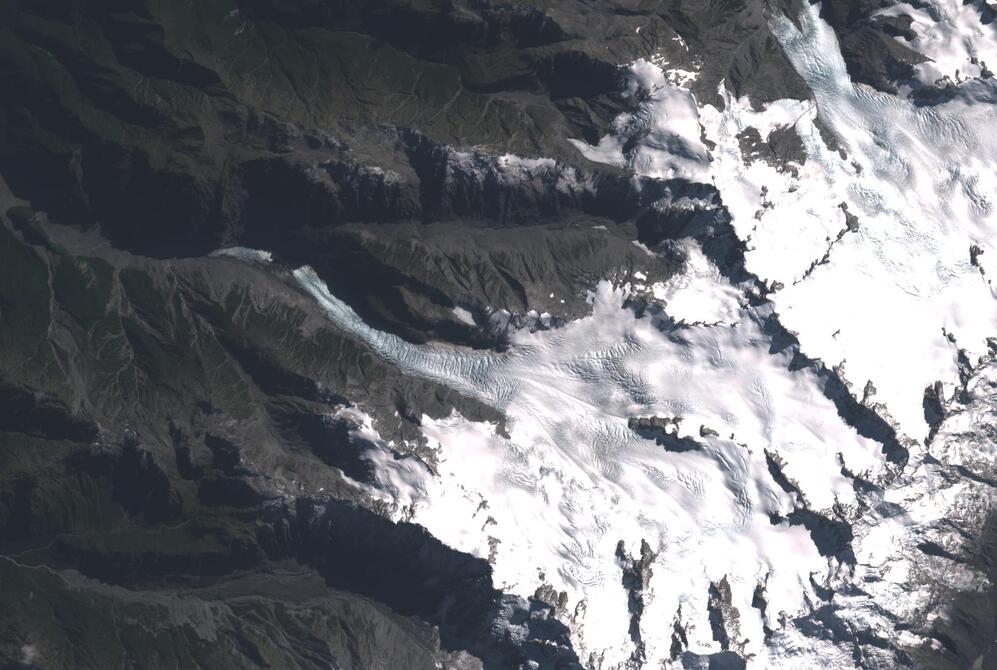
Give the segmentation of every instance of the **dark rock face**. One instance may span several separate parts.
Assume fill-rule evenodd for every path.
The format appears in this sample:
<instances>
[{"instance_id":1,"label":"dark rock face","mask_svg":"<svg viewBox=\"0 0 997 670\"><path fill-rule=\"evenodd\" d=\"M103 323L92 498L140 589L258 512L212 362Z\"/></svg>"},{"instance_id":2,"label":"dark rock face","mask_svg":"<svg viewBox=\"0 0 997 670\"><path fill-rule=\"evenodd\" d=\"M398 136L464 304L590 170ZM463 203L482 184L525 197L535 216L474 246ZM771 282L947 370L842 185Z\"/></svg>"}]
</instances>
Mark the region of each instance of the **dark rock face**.
<instances>
[{"instance_id":1,"label":"dark rock face","mask_svg":"<svg viewBox=\"0 0 997 670\"><path fill-rule=\"evenodd\" d=\"M858 0L851 0L846 2L822 4L821 15L834 29L839 39L849 74L853 79L890 93L897 93L896 82L910 80L913 76L912 65L925 61L925 57L894 38L905 31L904 22L872 16L880 4Z\"/></svg>"},{"instance_id":2,"label":"dark rock face","mask_svg":"<svg viewBox=\"0 0 997 670\"><path fill-rule=\"evenodd\" d=\"M483 347L493 341L470 332L449 314L455 298L479 308L552 311L561 304L534 304L549 294L514 267L461 288L426 280L433 256L450 255L407 225L457 221L460 228L488 228L489 245L479 256L531 239L531 259L503 258L493 264L527 263L559 269L571 302L559 312L578 313L591 248L571 258L543 256L565 227L589 231L583 244L614 247L600 262L623 271L635 254L628 230L595 234L594 224L619 229L643 208L628 176L584 165L567 137L597 137L626 102L619 94L624 82L615 61L576 30L621 30L637 18L562 28L552 16L522 8L401 8L388 3L359 3L356 7L204 4L192 13L150 5L133 11L110 4L83 2L65 5L10 4L5 10L1 87L19 94L5 97L0 129L0 172L14 192L60 223L99 229L116 247L158 258L199 256L226 245L266 248L294 263L311 263L374 323L415 340L444 338ZM384 252L416 237L429 259L384 257ZM650 53L652 46L631 38L616 42L623 60ZM555 159L507 165L496 155L508 152ZM438 51L423 40L433 35L463 36ZM356 227L381 223L373 240L357 235Z\"/></svg>"},{"instance_id":3,"label":"dark rock face","mask_svg":"<svg viewBox=\"0 0 997 670\"><path fill-rule=\"evenodd\" d=\"M473 653L488 668L509 668L533 659L545 667L577 667L565 627L541 606L510 599L492 587L488 563L451 550L417 526L388 522L347 482L369 480L370 471L353 426L332 412L348 402L334 387L374 408L381 403L384 434L409 435L413 417L447 413L454 406L474 416L476 404L399 376L329 330L324 320L304 310L305 300L271 274L246 275L241 264L222 258L162 264L114 254L106 260L73 256L30 245L5 226L3 254L53 273L68 265L75 272L107 271L106 282L79 283L67 292L28 272L18 294L49 305L50 319L21 320L20 329L4 327L9 351L47 341L35 329L50 329L53 346L35 352L36 366L6 366L0 444L0 527L6 603L24 588L37 596L29 617L4 618L0 652L5 660L21 658L21 647L34 647L45 664L99 667L126 657L141 665L185 664L371 667L379 662L429 668L452 653ZM67 637L39 621L47 610L69 608L63 620L80 637ZM89 617L90 606L131 613L124 623ZM149 623L173 607L191 629ZM297 498L287 494L296 485L339 498ZM247 629L237 618L258 616L266 628ZM201 621L204 611L221 607L219 617ZM277 336L285 342L279 349L268 345ZM510 626L519 631L512 639L502 632ZM242 312L249 300L257 310Z\"/></svg>"},{"instance_id":4,"label":"dark rock face","mask_svg":"<svg viewBox=\"0 0 997 670\"><path fill-rule=\"evenodd\" d=\"M436 668L431 648L438 643L434 630L389 612L365 599L327 589L323 581L297 565L277 566L266 576L248 574L229 578L209 586L189 585L181 588L138 591L113 586L73 573L56 573L27 566L6 558L0 560L0 579L8 602L29 603L15 626L5 625L0 641L8 667L109 667L125 659L139 667L257 667L261 666L326 667L387 667Z\"/></svg>"},{"instance_id":5,"label":"dark rock face","mask_svg":"<svg viewBox=\"0 0 997 670\"><path fill-rule=\"evenodd\" d=\"M709 590L709 601L708 606L709 620L713 633L713 637L720 645L723 652L729 652L732 648L737 646L739 633L738 626L738 613L731 603L731 595L729 583L725 577L718 582L711 584Z\"/></svg>"},{"instance_id":6,"label":"dark rock face","mask_svg":"<svg viewBox=\"0 0 997 670\"><path fill-rule=\"evenodd\" d=\"M88 226L98 223L116 245L154 256L197 255L238 239L252 240L252 232L348 222L433 219L446 214L448 203L440 162L446 144L487 146L528 155L572 157L563 137L594 134L619 108L620 73L612 62L535 8L405 7L387 3L347 3L347 7L208 3L189 13L152 5L126 8L104 3L10 3L4 9L4 89L20 91L16 101L6 96L0 166L14 191L62 222ZM647 50L634 43L623 47L623 60ZM476 125L458 121L486 109ZM526 129L510 142L510 127Z\"/></svg>"},{"instance_id":7,"label":"dark rock face","mask_svg":"<svg viewBox=\"0 0 997 670\"><path fill-rule=\"evenodd\" d=\"M788 172L796 176L798 172L798 166L803 164L806 159L806 153L801 140L792 127L777 128L769 134L767 141L763 141L756 128L750 127L738 134L738 138L742 154L746 162L753 162L757 160L762 160L783 171Z\"/></svg>"},{"instance_id":8,"label":"dark rock face","mask_svg":"<svg viewBox=\"0 0 997 670\"><path fill-rule=\"evenodd\" d=\"M6 294L2 316L4 323L3 411L0 426L0 533L8 579L22 587L39 574L37 607L28 618L4 619L3 658L19 659L21 646L36 644L43 664L102 667L107 659L132 658L141 665L202 663L238 666L246 662L328 667L331 663L366 668L377 658L402 658L401 664L431 667L441 653L436 635L406 614L382 612L361 597L322 586L303 603L276 593L245 606L270 620L272 640L248 639L242 626L220 621L208 638L228 641L210 649L182 629L161 628L177 652L141 651L144 617L163 617L156 609L175 606L195 617L206 607L223 606L224 619L239 616L219 597L196 590L219 588L239 571L247 596L266 585L268 566L290 565L309 584L335 563L337 550L353 560L376 553L390 559L394 525L368 511L366 519L385 524L385 534L361 552L327 536L331 528L302 526L294 508L282 504L293 481L279 472L302 473L306 487L356 499L345 481L362 480L367 468L346 428L324 417L347 402L332 387L383 406L383 415L399 423L385 434L412 432L394 408L407 407L406 416L449 412L455 405L474 415L474 404L402 379L350 345L315 320L311 327L302 297L266 275L246 276L239 264L222 258L175 264L155 263L113 253L105 258L50 251L60 245L32 246L4 224L1 254L24 269L18 286ZM80 639L66 639L36 623L47 607L59 607L73 601L69 626L83 626ZM134 611L135 624L84 623L95 604ZM465 605L487 617L499 593L490 590L487 563L477 566L485 595ZM320 645L304 656L274 641L304 636ZM487 625L477 643L448 631L450 649L487 645ZM101 629L137 641L113 644L95 636ZM345 622L338 628L307 628L330 616ZM292 544L275 543L287 527L299 527ZM241 312L246 300L260 311ZM361 579L346 584L357 594ZM47 311L32 317L35 304ZM276 336L287 346L270 346ZM436 543L437 551L457 555Z\"/></svg>"},{"instance_id":9,"label":"dark rock face","mask_svg":"<svg viewBox=\"0 0 997 670\"><path fill-rule=\"evenodd\" d=\"M645 439L653 440L667 451L677 452L696 451L701 449L702 445L692 438L677 435L680 420L671 419L666 417L631 417L628 422L630 429Z\"/></svg>"},{"instance_id":10,"label":"dark rock face","mask_svg":"<svg viewBox=\"0 0 997 670\"><path fill-rule=\"evenodd\" d=\"M642 540L639 557L632 557L627 553L623 540L618 543L616 553L617 559L622 563L622 584L627 593L628 601L628 608L631 615L629 632L633 648L631 656L631 662L638 667L646 661L645 643L641 633L641 620L645 605L643 592L649 581L651 574L651 565L654 561L655 555L648 543Z\"/></svg>"},{"instance_id":11,"label":"dark rock face","mask_svg":"<svg viewBox=\"0 0 997 670\"><path fill-rule=\"evenodd\" d=\"M718 88L756 104L810 95L767 28L766 11L793 11L791 2L632 2L628 0L513 2L211 0L194 3L0 0L0 667L580 668L562 609L549 593L524 601L496 589L488 562L449 548L414 524L388 521L385 503L364 493L375 478L366 443L342 411L362 405L396 456L433 464L419 421L451 414L502 424L502 414L440 385L407 377L331 326L286 276L285 269L308 263L368 324L410 340L501 350L508 327L536 325L530 311L550 313L554 325L588 312L585 290L602 277L626 282L638 266L665 280L681 263L668 252L672 241L693 237L728 279L752 282L720 194L712 185L642 178L583 159L568 139L597 143L618 114L635 106L621 64L660 54L672 65L700 72L691 89L700 103L724 105ZM878 3L823 2L854 79L892 92L921 58L894 38L910 36L909 20L870 18ZM891 427L819 362L797 354L792 365L813 369L841 414L860 434L881 441L891 462L903 466L910 455ZM744 668L726 581L710 589L711 622L723 652L704 657L689 652L679 611L674 624L672 655L687 667ZM619 548L635 668L645 657L640 624L653 549L644 543L636 557ZM824 555L853 563L851 527L835 516L799 509L772 522L803 525ZM749 131L738 138L751 155L791 172L806 158L796 133L776 130L765 140ZM658 416L631 420L631 430L675 453L702 448ZM936 632L956 668L986 653L974 635L954 624ZM829 605L800 625L817 637L842 640L849 633ZM209 254L232 245L267 249L277 261L271 270ZM963 597L956 611L988 623L989 593ZM993 579L991 522L971 559ZM800 344L773 319L766 327L775 351ZM924 408L934 429L945 417L937 391L927 390ZM914 92L918 104L934 104L952 91L924 87ZM799 492L773 460L769 471L784 490ZM941 545L924 543L925 556L952 558ZM652 259L634 241L663 252Z\"/></svg>"}]
</instances>

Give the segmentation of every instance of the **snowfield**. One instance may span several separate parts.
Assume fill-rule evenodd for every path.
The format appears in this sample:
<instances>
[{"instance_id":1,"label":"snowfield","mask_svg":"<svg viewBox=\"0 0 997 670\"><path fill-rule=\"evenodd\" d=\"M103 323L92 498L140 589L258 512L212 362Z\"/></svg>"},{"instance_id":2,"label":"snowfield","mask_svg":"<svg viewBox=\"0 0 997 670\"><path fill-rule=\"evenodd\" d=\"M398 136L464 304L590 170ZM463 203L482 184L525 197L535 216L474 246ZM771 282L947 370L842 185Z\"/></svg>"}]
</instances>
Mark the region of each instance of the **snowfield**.
<instances>
[{"instance_id":1,"label":"snowfield","mask_svg":"<svg viewBox=\"0 0 997 670\"><path fill-rule=\"evenodd\" d=\"M996 274L997 106L983 98L982 79L942 106L922 107L850 82L835 37L815 6L806 6L798 23L774 16L773 32L814 95L811 101L780 100L759 110L726 94L724 110L697 106L691 95L651 61L632 65L635 82L650 92L635 113L621 116L597 146L576 143L583 155L654 178L682 178L716 184L746 250L747 269L773 290L765 306L749 307L741 288L727 281L694 241L685 241L685 271L661 283L617 286L602 282L591 291L592 314L554 330L515 333L504 354L435 345L416 346L367 325L306 266L293 275L338 327L405 372L445 385L502 411L505 425L423 417L422 430L436 457L433 463L393 456L368 418L358 415L379 482L369 493L393 504L396 517L415 521L452 547L492 561L496 587L525 598L541 596L556 606L582 662L594 668L653 667L730 649L754 668L852 667L854 642L815 634L802 623L826 606L858 636L880 641L863 650L868 667L895 667L894 647L932 646L917 628L944 614L934 608L938 587L980 589L986 576L941 554L927 560L918 546L957 547L959 540L945 519L977 524L991 507L990 488L952 468L993 468L992 450L973 430L994 431L994 373L988 359L988 339L997 334L997 302L989 279ZM837 370L855 396L886 418L914 450L905 470L886 463L881 444L861 436L840 417L814 370L791 366L794 348L775 346L767 323L774 318L799 337L801 352ZM751 127L766 141L775 130L793 128L807 157L789 169L744 157L738 135ZM939 381L949 413L932 442L923 409L924 390ZM627 302L635 294L653 297L657 306L638 313ZM959 350L976 370L968 387L960 377ZM952 67L939 50L930 78ZM944 4L944 16L961 21L966 10ZM526 169L522 160L503 156L503 165ZM641 577L636 587L624 577L635 570ZM470 313L458 308L457 317L473 325Z\"/></svg>"},{"instance_id":2,"label":"snowfield","mask_svg":"<svg viewBox=\"0 0 997 670\"><path fill-rule=\"evenodd\" d=\"M748 654L764 653L764 628L781 629L781 618L803 614L814 597L811 576L824 583L834 560L820 554L806 528L782 520L804 499L812 510L847 515L857 504L853 482L841 469L875 480L885 472L880 445L859 436L840 419L808 370L789 371L790 352L770 353L771 342L761 329L763 315L743 310L736 324L673 327L664 315L639 317L622 305L629 289L600 284L592 295L593 314L557 330L515 335L509 352L502 355L414 345L368 328L306 268L295 275L340 326L410 373L452 386L503 411L508 418L505 436L494 425L470 422L457 415L439 421L423 417L424 433L437 452L436 476L414 459L397 461L376 456L383 487L404 514L453 547L494 561L496 585L526 598L545 585L567 595L563 607L580 653L602 659L604 667L619 667L633 655L628 607L617 546L636 557L645 541L653 553L640 627L647 662L667 660L675 621L684 628L690 650L703 654L721 651L708 620L709 587L726 578L739 619L736 643ZM660 443L629 428L629 418L654 416L678 419ZM771 474L772 462L798 492L786 490ZM764 613L751 602L760 588L769 602Z\"/></svg>"},{"instance_id":3,"label":"snowfield","mask_svg":"<svg viewBox=\"0 0 997 670\"><path fill-rule=\"evenodd\" d=\"M701 113L708 137L715 142L713 173L740 237L748 242L747 267L763 280L783 285L772 298L783 325L799 334L803 351L841 370L860 398L871 381L869 401L882 404L909 439L922 440L928 435L922 411L923 390L940 380L950 395L958 380L957 357L960 347L974 360L987 352L987 338L997 333L997 300L990 280L997 274L997 133L997 106L988 102L973 103L965 96L936 107L917 107L908 101L850 82L833 32L820 18L816 4L802 14L800 30L784 16L774 19L775 32L791 62L811 88L815 101L781 101L756 114L746 101L730 100L724 113L707 106ZM735 135L746 127L756 127L763 138L780 125L796 128L808 156L797 177L757 161L745 166ZM839 151L828 147L817 126L819 121L837 138ZM846 211L857 223L849 228Z\"/></svg>"}]
</instances>

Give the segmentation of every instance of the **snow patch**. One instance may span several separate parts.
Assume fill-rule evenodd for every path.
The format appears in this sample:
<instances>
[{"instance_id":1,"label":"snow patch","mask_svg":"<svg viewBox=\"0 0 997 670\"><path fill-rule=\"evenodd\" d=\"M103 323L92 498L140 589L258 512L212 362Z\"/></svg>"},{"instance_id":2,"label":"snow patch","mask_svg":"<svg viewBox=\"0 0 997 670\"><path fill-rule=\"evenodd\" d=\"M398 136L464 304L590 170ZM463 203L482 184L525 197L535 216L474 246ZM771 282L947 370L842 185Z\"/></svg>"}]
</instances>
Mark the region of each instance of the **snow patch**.
<instances>
[{"instance_id":1,"label":"snow patch","mask_svg":"<svg viewBox=\"0 0 997 670\"><path fill-rule=\"evenodd\" d=\"M595 147L577 139L568 140L589 160L631 170L641 176L662 179L682 178L694 181L706 181L709 165L708 153L700 138L701 132L695 100L690 92L671 82L660 65L641 59L630 66L631 78L629 83L631 96L643 96L635 112L621 114L614 119L610 133L605 135Z\"/></svg>"},{"instance_id":2,"label":"snow patch","mask_svg":"<svg viewBox=\"0 0 997 670\"><path fill-rule=\"evenodd\" d=\"M454 315L460 322L473 327L477 325L472 313L466 309L456 305L452 310Z\"/></svg>"}]
</instances>

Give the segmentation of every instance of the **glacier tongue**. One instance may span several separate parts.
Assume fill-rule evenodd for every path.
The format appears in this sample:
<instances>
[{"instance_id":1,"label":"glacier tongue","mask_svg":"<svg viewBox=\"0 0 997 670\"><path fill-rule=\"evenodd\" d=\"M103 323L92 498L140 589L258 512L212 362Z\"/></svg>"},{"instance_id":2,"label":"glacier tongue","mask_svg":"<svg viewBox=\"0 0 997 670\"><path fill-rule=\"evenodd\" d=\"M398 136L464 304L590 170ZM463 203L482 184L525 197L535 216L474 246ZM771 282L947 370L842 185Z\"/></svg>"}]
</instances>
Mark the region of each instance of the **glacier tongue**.
<instances>
[{"instance_id":1,"label":"glacier tongue","mask_svg":"<svg viewBox=\"0 0 997 670\"><path fill-rule=\"evenodd\" d=\"M740 624L728 633L731 648L753 656L764 652L765 629L780 630L786 617L802 616L816 597L810 579L823 583L838 566L838 557L820 551L805 527L785 520L803 504L831 519L848 518L858 503L852 481L842 470L874 480L886 474L880 445L861 437L844 424L808 369L789 372L790 352L770 353L771 342L762 330L763 314L744 309L735 325L675 327L664 315L638 317L623 305L629 290L601 283L592 295L593 315L554 331L515 334L508 353L496 354L410 344L368 328L306 268L294 274L340 326L411 373L447 383L502 410L509 419L505 436L492 425L470 422L457 415L441 420L423 419L424 433L438 453L435 477L405 461L380 460L383 486L395 494L400 511L455 548L492 559L497 586L527 598L544 589L558 596L563 618L572 626L578 651L608 667L621 666L635 653L629 631L630 614L617 545L636 556L645 541L653 554L639 624L647 663L666 660L672 652L668 632L679 622L691 652L706 654L722 651L710 623L710 592L723 580ZM627 420L636 417L659 417L667 428L657 437L639 434ZM758 588L766 591L766 612L752 605Z\"/></svg>"},{"instance_id":2,"label":"glacier tongue","mask_svg":"<svg viewBox=\"0 0 997 670\"><path fill-rule=\"evenodd\" d=\"M850 667L858 653L868 667L897 667L909 649L937 647L931 628L946 615L937 605L947 589L980 590L988 581L981 568L958 558L960 543L981 527L994 499L986 475L996 465L982 436L994 437L994 374L987 343L997 327L997 302L989 280L997 270L994 240L997 194L997 111L982 80L962 87L960 97L928 109L850 82L833 32L819 17L819 6L805 5L797 23L775 16L773 33L815 97L810 101L781 100L759 109L724 92L725 109L689 107L692 99L647 63L635 63L635 75L652 93L634 115L623 116L598 147L578 145L583 154L656 178L712 179L746 248L746 268L773 289L767 305L752 308L691 241L685 274L635 292L657 296L665 307L639 315L626 305L632 289L603 282L591 293L592 315L552 331L515 333L504 354L411 344L368 326L306 267L293 274L338 326L406 373L434 380L503 411L504 427L461 418L422 419L423 432L436 457L431 465L372 449L382 496L393 500L399 517L418 522L451 546L492 561L496 586L516 595L544 599L570 627L579 657L592 668L657 667L670 661L691 667L704 655L733 651L757 668ZM794 348L776 349L765 324L775 317L799 338L801 352L837 369L855 393L923 446L901 473L886 463L880 446L844 423L813 370L791 366ZM742 139L751 129L762 142L788 130L798 136L806 158L781 166L746 157ZM947 415L931 441L923 409L924 391L940 380ZM709 163L694 127L700 122L709 141ZM637 139L630 154L623 155L624 138Z\"/></svg>"}]
</instances>

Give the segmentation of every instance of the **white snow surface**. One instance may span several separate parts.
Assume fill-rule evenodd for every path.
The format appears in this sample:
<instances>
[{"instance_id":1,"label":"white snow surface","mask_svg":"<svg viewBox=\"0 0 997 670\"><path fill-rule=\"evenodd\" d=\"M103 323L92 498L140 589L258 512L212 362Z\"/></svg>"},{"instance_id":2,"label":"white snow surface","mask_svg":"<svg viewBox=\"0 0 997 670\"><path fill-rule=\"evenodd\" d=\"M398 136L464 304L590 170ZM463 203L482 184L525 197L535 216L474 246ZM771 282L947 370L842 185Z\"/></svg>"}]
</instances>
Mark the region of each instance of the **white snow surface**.
<instances>
[{"instance_id":1,"label":"white snow surface","mask_svg":"<svg viewBox=\"0 0 997 670\"><path fill-rule=\"evenodd\" d=\"M917 79L923 84L950 83L960 84L968 79L982 76L984 71L997 72L997 22L984 24L979 10L974 3L961 0L933 0L929 3L899 3L878 11L881 16L909 16L912 20L911 29L916 37L911 42L900 36L895 39L928 57L928 61L914 66Z\"/></svg>"},{"instance_id":2,"label":"white snow surface","mask_svg":"<svg viewBox=\"0 0 997 670\"><path fill-rule=\"evenodd\" d=\"M756 587L763 583L769 603L764 624L778 631L782 616L805 613L813 595L809 577L825 581L832 561L820 556L805 528L770 521L770 514L787 515L798 501L775 483L767 467L766 452L777 460L814 510L852 509L856 502L853 486L841 467L875 480L885 470L880 445L862 438L842 422L808 370L788 371L789 352L773 354L756 313L742 309L734 326L694 325L667 332L656 317L638 318L622 305L628 290L602 282L592 294L593 314L554 331L517 332L506 354L411 344L367 326L306 267L294 274L338 326L405 371L447 385L505 412L507 436L490 424L469 421L456 414L439 420L423 417L424 434L437 452L436 477L412 459L379 459L381 483L397 502L399 515L421 524L450 546L493 561L496 586L527 598L544 583L567 594L566 619L581 658L594 654L604 668L623 667L632 652L626 594L615 549L621 540L629 554L638 556L642 539L656 552L641 621L649 667L668 658L672 623L679 618L695 653L718 652L706 612L710 584L727 577L740 618L738 642L749 655L765 656L762 614L750 605ZM698 450L673 452L630 431L627 420L638 415L681 418L676 435L697 440Z\"/></svg>"},{"instance_id":3,"label":"white snow surface","mask_svg":"<svg viewBox=\"0 0 997 670\"><path fill-rule=\"evenodd\" d=\"M958 380L956 358L960 346L974 359L986 352L986 338L997 332L997 302L988 278L997 273L995 240L997 189L997 105L958 98L944 105L919 108L902 99L851 82L832 30L819 17L819 5L806 5L799 30L785 17L774 20L774 32L790 60L814 93L815 101L778 101L755 113L746 99L728 99L724 113L705 106L700 115L708 137L714 142L712 172L738 235L748 242L747 268L765 281L783 285L772 298L783 324L799 335L803 351L833 367L840 366L859 398L870 380L876 390L868 401L882 404L908 438L923 439L927 432L921 407L923 390L939 379L949 392ZM773 128L792 125L804 143L808 158L796 177L759 161L745 165L735 135L753 125L765 139ZM837 137L846 157L828 148L814 124L818 119ZM842 204L859 219L858 231L847 231ZM969 262L972 244L984 251L978 260L986 274Z\"/></svg>"},{"instance_id":4,"label":"white snow surface","mask_svg":"<svg viewBox=\"0 0 997 670\"><path fill-rule=\"evenodd\" d=\"M704 254L698 242L686 239L682 244L685 255L683 270L664 281L657 281L650 285L640 284L634 285L636 290L649 292L655 299L663 304L669 316L680 322L694 324L733 324L739 320L742 306L741 291L721 276L718 269ZM644 273L633 273L637 280L646 280Z\"/></svg>"},{"instance_id":5,"label":"white snow surface","mask_svg":"<svg viewBox=\"0 0 997 670\"><path fill-rule=\"evenodd\" d=\"M455 317L464 324L471 326L475 326L477 325L472 313L468 310L459 306L455 306L452 311Z\"/></svg>"}]
</instances>

